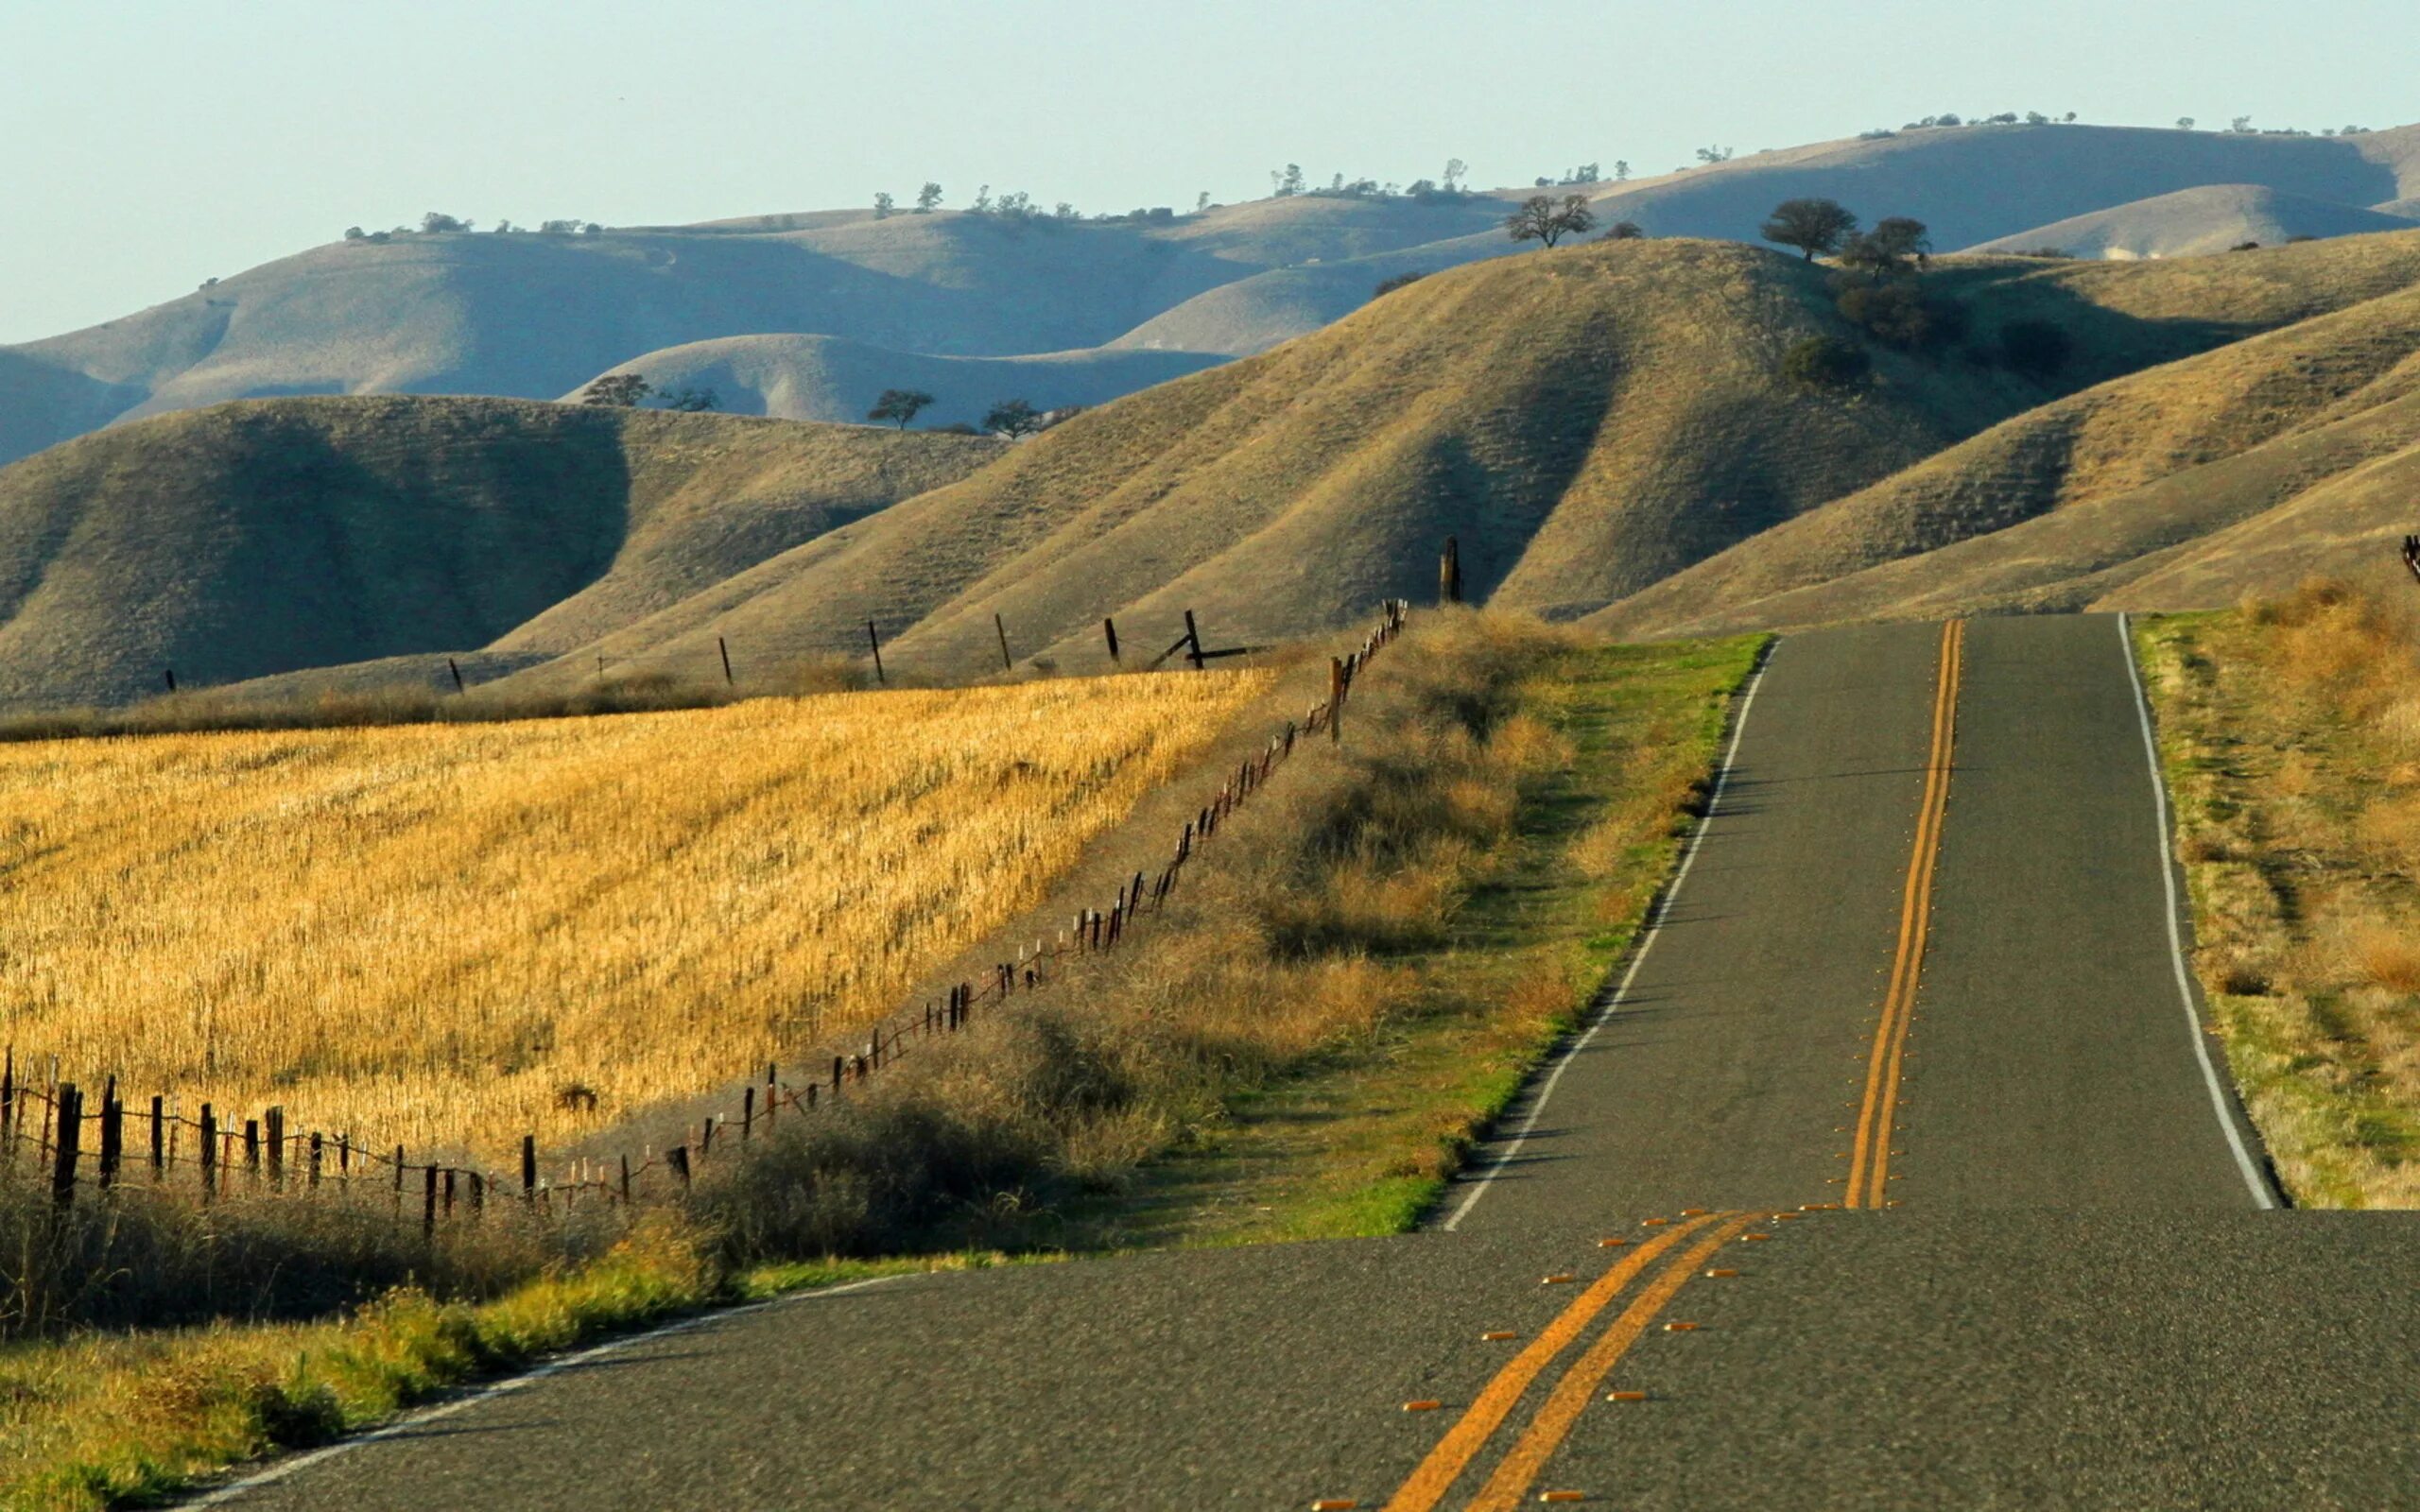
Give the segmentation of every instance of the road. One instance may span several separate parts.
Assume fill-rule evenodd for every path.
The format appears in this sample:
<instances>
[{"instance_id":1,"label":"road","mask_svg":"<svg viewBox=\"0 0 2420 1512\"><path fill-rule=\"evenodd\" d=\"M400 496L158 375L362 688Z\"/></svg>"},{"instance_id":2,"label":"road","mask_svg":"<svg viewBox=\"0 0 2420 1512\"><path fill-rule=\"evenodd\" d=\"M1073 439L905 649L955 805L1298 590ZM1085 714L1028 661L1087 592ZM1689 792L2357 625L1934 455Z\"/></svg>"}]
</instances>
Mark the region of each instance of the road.
<instances>
[{"instance_id":1,"label":"road","mask_svg":"<svg viewBox=\"0 0 2420 1512\"><path fill-rule=\"evenodd\" d=\"M2118 621L2080 616L1853 628L1789 637L1754 687L1717 802L1648 945L1588 1030L1539 1076L1424 1233L1391 1239L1207 1251L914 1278L790 1299L619 1346L212 1499L249 1510L1201 1507L1506 1508L1570 1498L1635 1508L2420 1505L2420 1215L2283 1212L2183 991L2162 819Z\"/></svg>"}]
</instances>

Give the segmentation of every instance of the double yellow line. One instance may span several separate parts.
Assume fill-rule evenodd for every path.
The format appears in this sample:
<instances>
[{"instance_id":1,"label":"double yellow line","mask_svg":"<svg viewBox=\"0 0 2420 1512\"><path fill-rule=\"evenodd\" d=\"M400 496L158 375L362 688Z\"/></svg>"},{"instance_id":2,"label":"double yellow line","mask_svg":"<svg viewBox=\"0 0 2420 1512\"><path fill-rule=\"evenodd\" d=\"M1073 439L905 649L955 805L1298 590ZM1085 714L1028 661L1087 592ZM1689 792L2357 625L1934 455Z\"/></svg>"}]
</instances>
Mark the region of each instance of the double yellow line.
<instances>
[{"instance_id":1,"label":"double yellow line","mask_svg":"<svg viewBox=\"0 0 2420 1512\"><path fill-rule=\"evenodd\" d=\"M1630 1285L1672 1251L1679 1250L1603 1332L1565 1370L1469 1505L1471 1512L1509 1512L1520 1502L1612 1369L1701 1266L1755 1222L1761 1214L1709 1213L1683 1220L1634 1249L1587 1288L1541 1333L1502 1367L1384 1507L1386 1512L1426 1512L1436 1507L1517 1407L1533 1383Z\"/></svg>"},{"instance_id":2,"label":"double yellow line","mask_svg":"<svg viewBox=\"0 0 2420 1512\"><path fill-rule=\"evenodd\" d=\"M1956 708L1962 663L1963 621L1944 624L1926 788L1904 892L1899 936L1888 988L1876 1031L1852 1151L1844 1206L1879 1207L1885 1199L1893 1122L1907 1039L1928 933L1933 882L1949 790L1955 742Z\"/></svg>"}]
</instances>

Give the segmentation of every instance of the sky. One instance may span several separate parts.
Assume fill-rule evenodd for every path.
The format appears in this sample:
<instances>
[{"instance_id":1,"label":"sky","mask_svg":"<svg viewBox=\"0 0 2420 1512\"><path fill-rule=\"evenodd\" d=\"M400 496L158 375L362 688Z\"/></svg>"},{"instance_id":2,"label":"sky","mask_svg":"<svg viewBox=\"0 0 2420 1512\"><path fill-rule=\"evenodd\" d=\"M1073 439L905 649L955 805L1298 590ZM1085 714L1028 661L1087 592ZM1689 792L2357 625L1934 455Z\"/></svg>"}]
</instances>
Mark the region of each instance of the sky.
<instances>
[{"instance_id":1,"label":"sky","mask_svg":"<svg viewBox=\"0 0 2420 1512\"><path fill-rule=\"evenodd\" d=\"M362 226L397 226L434 209L489 224L562 217L646 225L854 205L937 180L959 206L982 183L1093 212L1259 197L1272 168L1298 162L1309 177L1411 181L1463 158L1477 185L1520 184L1590 162L1666 172L1706 145L1753 153L1943 112L2076 112L2085 122L2325 127L2420 121L2420 5L2411 0L2047 0L1809 5L1803 0L0 0L0 343L54 335L128 313Z\"/></svg>"}]
</instances>

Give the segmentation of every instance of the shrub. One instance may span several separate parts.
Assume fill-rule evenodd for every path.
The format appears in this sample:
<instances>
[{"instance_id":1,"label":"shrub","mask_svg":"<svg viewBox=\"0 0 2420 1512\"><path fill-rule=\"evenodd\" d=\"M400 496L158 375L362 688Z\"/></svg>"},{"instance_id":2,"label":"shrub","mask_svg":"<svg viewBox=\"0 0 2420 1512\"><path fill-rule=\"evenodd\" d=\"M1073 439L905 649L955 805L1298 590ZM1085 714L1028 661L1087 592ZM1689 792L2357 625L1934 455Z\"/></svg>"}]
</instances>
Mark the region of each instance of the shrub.
<instances>
[{"instance_id":1,"label":"shrub","mask_svg":"<svg viewBox=\"0 0 2420 1512\"><path fill-rule=\"evenodd\" d=\"M1381 297L1417 282L1427 275L1425 270L1412 270L1394 275L1379 282L1374 289L1374 298Z\"/></svg>"},{"instance_id":2,"label":"shrub","mask_svg":"<svg viewBox=\"0 0 2420 1512\"><path fill-rule=\"evenodd\" d=\"M1839 389L1851 387L1864 379L1871 368L1871 358L1861 347L1836 336L1812 335L1792 344L1784 354L1781 370L1784 377L1796 385L1812 389Z\"/></svg>"},{"instance_id":3,"label":"shrub","mask_svg":"<svg viewBox=\"0 0 2420 1512\"><path fill-rule=\"evenodd\" d=\"M1645 238L1647 234L1636 221L1624 219L1614 223L1600 235L1599 240L1617 241Z\"/></svg>"},{"instance_id":4,"label":"shrub","mask_svg":"<svg viewBox=\"0 0 2420 1512\"><path fill-rule=\"evenodd\" d=\"M1836 284L1836 305L1841 315L1856 327L1887 345L1911 351L1935 347L1956 340L1965 331L1965 308L1954 301L1928 297L1918 284L1909 279L1877 283L1845 280Z\"/></svg>"}]
</instances>

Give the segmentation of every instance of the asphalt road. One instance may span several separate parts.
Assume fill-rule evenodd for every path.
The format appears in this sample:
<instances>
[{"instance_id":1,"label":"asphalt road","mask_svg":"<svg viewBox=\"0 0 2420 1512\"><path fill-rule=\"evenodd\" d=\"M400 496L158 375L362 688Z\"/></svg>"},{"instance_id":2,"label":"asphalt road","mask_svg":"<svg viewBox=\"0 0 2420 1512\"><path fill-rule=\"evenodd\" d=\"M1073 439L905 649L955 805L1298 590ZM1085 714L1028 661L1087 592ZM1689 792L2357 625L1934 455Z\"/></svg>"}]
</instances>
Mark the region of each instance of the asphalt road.
<instances>
[{"instance_id":1,"label":"asphalt road","mask_svg":"<svg viewBox=\"0 0 2420 1512\"><path fill-rule=\"evenodd\" d=\"M2087 617L1865 628L1794 636L1775 651L1746 718L1720 805L1625 990L1450 1195L1433 1230L1399 1239L1196 1252L910 1279L789 1300L631 1343L232 1493L222 1503L252 1509L1011 1507L1512 1507L1558 1491L1640 1508L2420 1505L2420 1215L2273 1212L2231 1141L2174 973L2154 793L2116 620Z\"/></svg>"}]
</instances>

